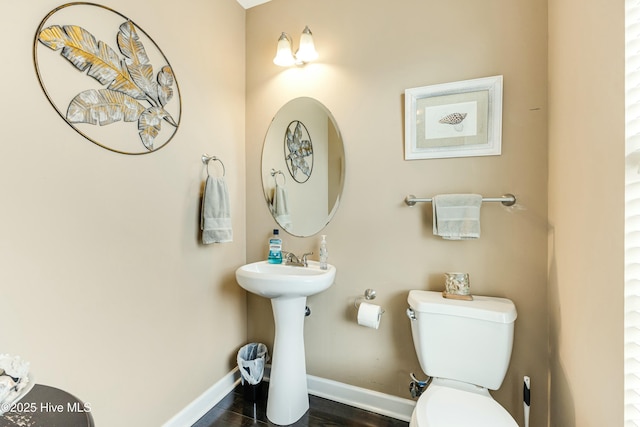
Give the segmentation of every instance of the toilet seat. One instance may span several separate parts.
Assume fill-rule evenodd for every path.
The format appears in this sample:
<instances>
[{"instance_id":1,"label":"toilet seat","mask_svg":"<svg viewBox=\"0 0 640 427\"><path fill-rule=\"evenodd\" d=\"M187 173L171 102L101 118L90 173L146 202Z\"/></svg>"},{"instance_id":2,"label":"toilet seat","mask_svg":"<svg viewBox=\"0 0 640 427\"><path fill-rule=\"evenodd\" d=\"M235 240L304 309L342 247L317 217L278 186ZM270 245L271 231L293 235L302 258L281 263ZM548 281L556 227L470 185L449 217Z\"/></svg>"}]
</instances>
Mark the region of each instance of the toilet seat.
<instances>
[{"instance_id":1,"label":"toilet seat","mask_svg":"<svg viewBox=\"0 0 640 427\"><path fill-rule=\"evenodd\" d=\"M501 405L493 399L487 390L478 387L476 391L465 390L460 388L436 384L432 384L421 396L418 401L413 413L410 427L518 427L517 423Z\"/></svg>"}]
</instances>

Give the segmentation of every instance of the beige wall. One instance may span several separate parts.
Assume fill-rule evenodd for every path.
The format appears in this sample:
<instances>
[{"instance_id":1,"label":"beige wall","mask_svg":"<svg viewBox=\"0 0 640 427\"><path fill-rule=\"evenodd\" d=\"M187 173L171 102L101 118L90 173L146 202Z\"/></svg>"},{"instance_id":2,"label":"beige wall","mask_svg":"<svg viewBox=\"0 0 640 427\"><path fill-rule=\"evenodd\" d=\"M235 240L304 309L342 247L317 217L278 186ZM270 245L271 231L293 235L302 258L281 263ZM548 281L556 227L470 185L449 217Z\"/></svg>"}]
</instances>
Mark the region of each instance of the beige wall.
<instances>
[{"instance_id":1,"label":"beige wall","mask_svg":"<svg viewBox=\"0 0 640 427\"><path fill-rule=\"evenodd\" d=\"M547 2L505 0L444 2L428 1L400 1L391 7L384 1L357 2L298 0L275 0L247 11L247 261L265 259L266 239L275 224L269 214L261 191L260 164L262 141L273 115L290 99L300 96L314 96L333 112L344 138L346 151L346 181L342 204L332 222L326 227L331 261L339 268L335 285L326 292L308 299L313 314L305 322L308 373L407 398L410 371L422 376L415 354L405 311L409 289L442 289L444 271L469 271L475 293L512 298L518 308L514 352L511 366L501 390L494 394L518 420L522 420L522 376L531 375L533 384L532 426L545 425L547 418L547 98ZM495 75L504 74L503 155L493 157L403 161L403 92L407 88ZM432 236L429 205L411 209L404 205L403 198L410 193L425 197L447 192L474 192L496 196L510 191L518 196L519 206L512 210L495 203L483 207L482 237L479 241L448 242ZM277 38L282 30L291 33L296 45L304 25L309 25L314 34L320 59L304 68L282 69L272 64ZM386 312L378 331L356 325L353 300L368 287L374 288ZM271 343L273 331L271 309L267 300L250 296L248 300L249 338ZM285 247L298 253L311 249L318 252L319 235L303 239L285 235Z\"/></svg>"},{"instance_id":2,"label":"beige wall","mask_svg":"<svg viewBox=\"0 0 640 427\"><path fill-rule=\"evenodd\" d=\"M623 424L623 307L624 159L624 0L600 0L588 2L569 0L549 0L549 103L550 109L549 132L549 288L551 383L551 425L564 427L619 426Z\"/></svg>"},{"instance_id":3,"label":"beige wall","mask_svg":"<svg viewBox=\"0 0 640 427\"><path fill-rule=\"evenodd\" d=\"M245 261L244 76L245 11L234 0L212 1L190 0L177 7L175 2L111 0L109 6L134 20L151 35L172 63L182 93L183 115L179 131L167 147L146 156L127 156L107 151L85 140L62 121L46 99L36 79L32 57L33 37L42 18L62 2L51 0L24 2L1 0L0 22L6 34L3 65L2 139L0 146L0 185L2 201L0 228L0 291L1 311L0 353L17 354L30 361L38 382L65 389L91 404L97 426L158 426L173 416L234 366L235 353L246 337L245 297L234 281L233 270ZM204 170L199 157L205 152L220 156L225 162L233 212L234 243L204 247L198 243L199 201ZM69 66L68 71L91 81Z\"/></svg>"}]
</instances>

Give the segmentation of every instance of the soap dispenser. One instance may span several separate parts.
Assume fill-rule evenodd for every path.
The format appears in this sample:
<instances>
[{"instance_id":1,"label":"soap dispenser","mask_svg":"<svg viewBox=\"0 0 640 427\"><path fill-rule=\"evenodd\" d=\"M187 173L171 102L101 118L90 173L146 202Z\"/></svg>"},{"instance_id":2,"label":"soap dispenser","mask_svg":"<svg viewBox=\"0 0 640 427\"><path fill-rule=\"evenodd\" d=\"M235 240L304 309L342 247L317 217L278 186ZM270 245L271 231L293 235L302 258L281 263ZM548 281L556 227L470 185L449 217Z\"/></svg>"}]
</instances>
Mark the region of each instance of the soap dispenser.
<instances>
[{"instance_id":1,"label":"soap dispenser","mask_svg":"<svg viewBox=\"0 0 640 427\"><path fill-rule=\"evenodd\" d=\"M319 255L320 265L320 269L325 270L329 269L328 268L327 260L328 258L328 252L326 239L326 235L321 235L322 239L320 244Z\"/></svg>"}]
</instances>

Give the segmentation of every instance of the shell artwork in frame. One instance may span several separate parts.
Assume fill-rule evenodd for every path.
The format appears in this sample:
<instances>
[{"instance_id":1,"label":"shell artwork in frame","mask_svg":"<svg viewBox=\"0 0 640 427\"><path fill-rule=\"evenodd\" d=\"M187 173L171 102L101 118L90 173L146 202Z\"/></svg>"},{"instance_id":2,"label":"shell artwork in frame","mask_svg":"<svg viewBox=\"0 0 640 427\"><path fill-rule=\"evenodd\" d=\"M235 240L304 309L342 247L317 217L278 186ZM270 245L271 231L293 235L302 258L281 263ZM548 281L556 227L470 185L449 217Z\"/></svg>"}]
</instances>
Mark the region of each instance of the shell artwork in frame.
<instances>
[{"instance_id":1,"label":"shell artwork in frame","mask_svg":"<svg viewBox=\"0 0 640 427\"><path fill-rule=\"evenodd\" d=\"M438 123L452 125L456 131L460 132L463 130L464 126L463 122L467 115L467 113L453 113L445 116L440 119Z\"/></svg>"},{"instance_id":2,"label":"shell artwork in frame","mask_svg":"<svg viewBox=\"0 0 640 427\"><path fill-rule=\"evenodd\" d=\"M165 56L145 32L128 18L104 6L83 2L62 5L50 12L41 22L34 41L34 61L39 81L46 96L61 117L82 136L106 149L125 154L144 154L153 152L164 146L173 138L179 126L181 112L180 93L173 70Z\"/></svg>"},{"instance_id":3,"label":"shell artwork in frame","mask_svg":"<svg viewBox=\"0 0 640 427\"><path fill-rule=\"evenodd\" d=\"M486 77L405 89L405 160L414 160L485 156L500 156L502 151L502 121L503 75Z\"/></svg>"}]
</instances>

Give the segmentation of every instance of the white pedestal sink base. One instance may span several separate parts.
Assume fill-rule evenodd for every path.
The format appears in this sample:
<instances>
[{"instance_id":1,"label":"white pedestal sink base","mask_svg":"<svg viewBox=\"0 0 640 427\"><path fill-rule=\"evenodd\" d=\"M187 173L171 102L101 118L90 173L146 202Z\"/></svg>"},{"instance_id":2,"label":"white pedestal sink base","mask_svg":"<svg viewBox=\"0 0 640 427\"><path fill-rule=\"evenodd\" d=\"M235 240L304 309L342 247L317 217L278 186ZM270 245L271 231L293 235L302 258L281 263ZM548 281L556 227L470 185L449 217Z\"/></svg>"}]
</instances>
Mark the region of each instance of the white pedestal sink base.
<instances>
[{"instance_id":1,"label":"white pedestal sink base","mask_svg":"<svg viewBox=\"0 0 640 427\"><path fill-rule=\"evenodd\" d=\"M272 361L267 404L267 417L272 423L280 425L289 425L294 423L304 415L309 407L309 402L307 386L304 341L304 326L306 297L281 297L271 299L275 325L275 337L272 352Z\"/></svg>"},{"instance_id":2,"label":"white pedestal sink base","mask_svg":"<svg viewBox=\"0 0 640 427\"><path fill-rule=\"evenodd\" d=\"M293 266L284 264L271 264L266 261L259 261L239 267L236 271L236 278L240 286L251 293L271 299L275 323L275 337L272 352L272 365L270 377L269 394L267 402L267 417L272 423L280 425L290 425L299 420L309 408L304 345L304 325L306 298L324 291L334 283L336 272L335 266L329 264L326 269L321 269L318 261L309 261L306 267Z\"/></svg>"}]
</instances>

